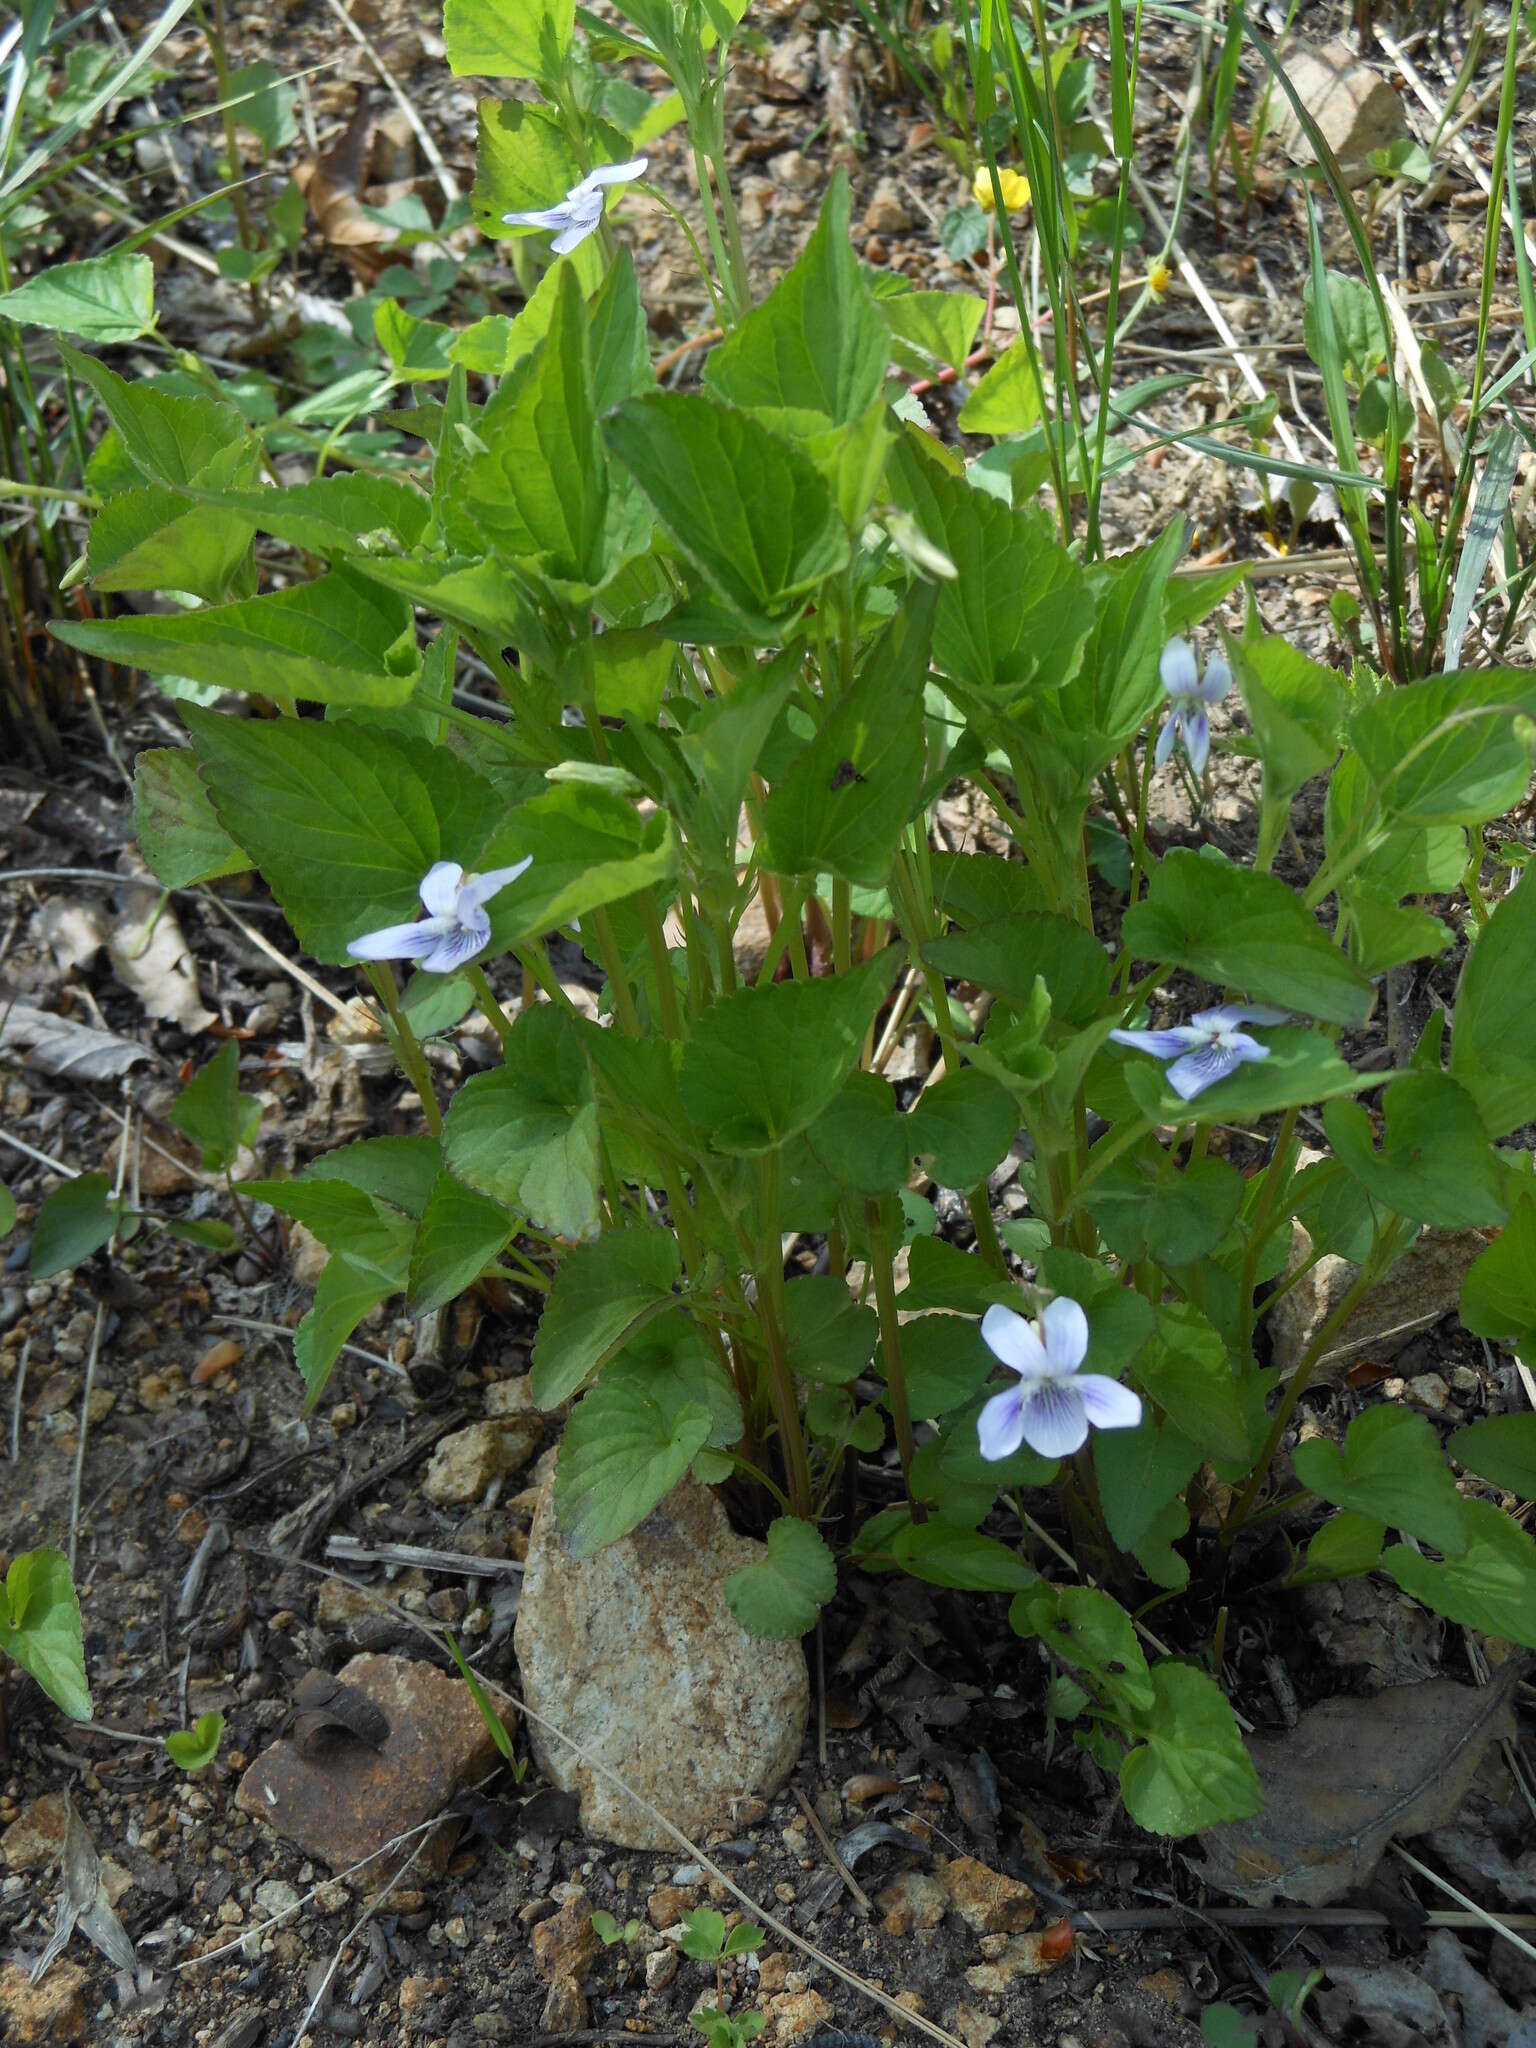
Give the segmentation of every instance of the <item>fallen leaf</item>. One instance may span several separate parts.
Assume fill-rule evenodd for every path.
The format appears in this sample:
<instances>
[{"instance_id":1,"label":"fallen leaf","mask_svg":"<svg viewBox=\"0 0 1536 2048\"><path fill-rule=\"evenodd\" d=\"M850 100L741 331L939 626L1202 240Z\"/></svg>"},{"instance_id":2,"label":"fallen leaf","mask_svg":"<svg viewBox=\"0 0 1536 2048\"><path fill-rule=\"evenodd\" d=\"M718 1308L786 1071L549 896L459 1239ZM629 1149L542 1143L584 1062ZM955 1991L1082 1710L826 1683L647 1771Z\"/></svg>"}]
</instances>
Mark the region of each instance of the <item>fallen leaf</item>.
<instances>
[{"instance_id":1,"label":"fallen leaf","mask_svg":"<svg viewBox=\"0 0 1536 2048\"><path fill-rule=\"evenodd\" d=\"M1471 1688L1440 1680L1389 1689L1368 1697L1331 1699L1303 1713L1296 1727L1280 1735L1251 1737L1249 1747L1264 1790L1265 1806L1257 1816L1209 1830L1201 1839L1207 1856L1202 1874L1211 1885L1252 1905L1269 1906L1277 1895L1311 1905L1325 1905L1367 1882L1390 1841L1422 1834L1451 1821L1490 1742L1513 1734L1511 1695L1525 1663L1516 1658L1485 1688Z\"/></svg>"},{"instance_id":2,"label":"fallen leaf","mask_svg":"<svg viewBox=\"0 0 1536 2048\"><path fill-rule=\"evenodd\" d=\"M172 1023L191 1034L201 1033L218 1020L202 1003L198 986L195 965L171 903L157 891L137 885L119 893L115 921L107 939L108 952L115 978L137 998L149 1017Z\"/></svg>"},{"instance_id":3,"label":"fallen leaf","mask_svg":"<svg viewBox=\"0 0 1536 2048\"><path fill-rule=\"evenodd\" d=\"M36 1984L67 1943L76 1926L116 1968L133 1973L137 1964L136 1952L102 1888L102 1864L88 1830L65 1794L67 1821L63 1853L62 1886L53 1933L33 1968L30 1980Z\"/></svg>"},{"instance_id":4,"label":"fallen leaf","mask_svg":"<svg viewBox=\"0 0 1536 2048\"><path fill-rule=\"evenodd\" d=\"M192 1372L191 1385L203 1385L232 1369L244 1357L244 1346L232 1339L226 1339L215 1343L204 1354Z\"/></svg>"},{"instance_id":5,"label":"fallen leaf","mask_svg":"<svg viewBox=\"0 0 1536 2048\"><path fill-rule=\"evenodd\" d=\"M35 920L35 934L47 947L59 971L66 975L77 969L88 969L106 940L106 925L98 906L65 898L52 898L42 905Z\"/></svg>"},{"instance_id":6,"label":"fallen leaf","mask_svg":"<svg viewBox=\"0 0 1536 2048\"><path fill-rule=\"evenodd\" d=\"M389 1736L389 1721L379 1707L362 1692L322 1672L309 1671L295 1688L291 1735L296 1749L311 1762L322 1758L341 1742L359 1742L375 1750L382 1749Z\"/></svg>"},{"instance_id":7,"label":"fallen leaf","mask_svg":"<svg viewBox=\"0 0 1536 2048\"><path fill-rule=\"evenodd\" d=\"M0 1043L7 1052L20 1051L26 1064L52 1075L88 1081L118 1078L136 1063L152 1057L145 1048L129 1040L53 1013L15 1004L0 1007Z\"/></svg>"}]
</instances>

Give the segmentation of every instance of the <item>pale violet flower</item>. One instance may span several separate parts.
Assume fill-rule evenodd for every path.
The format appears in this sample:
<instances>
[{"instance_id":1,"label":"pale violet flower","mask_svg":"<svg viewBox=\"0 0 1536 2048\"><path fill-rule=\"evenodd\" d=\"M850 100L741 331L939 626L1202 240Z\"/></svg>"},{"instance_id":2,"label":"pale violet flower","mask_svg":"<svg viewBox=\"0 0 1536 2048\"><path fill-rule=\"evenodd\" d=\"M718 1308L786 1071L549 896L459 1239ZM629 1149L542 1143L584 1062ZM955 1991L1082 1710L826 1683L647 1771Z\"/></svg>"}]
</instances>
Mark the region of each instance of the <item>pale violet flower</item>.
<instances>
[{"instance_id":1,"label":"pale violet flower","mask_svg":"<svg viewBox=\"0 0 1536 2048\"><path fill-rule=\"evenodd\" d=\"M556 254L568 254L596 230L604 212L604 187L629 182L643 175L649 159L642 157L597 168L569 190L562 202L550 208L509 212L501 216L504 224L557 231L551 247Z\"/></svg>"},{"instance_id":2,"label":"pale violet flower","mask_svg":"<svg viewBox=\"0 0 1536 2048\"><path fill-rule=\"evenodd\" d=\"M498 892L518 878L531 863L531 855L514 864L480 874L466 873L458 863L446 860L435 863L422 880L419 892L427 917L367 933L348 943L352 957L367 960L417 960L428 973L452 973L484 950L491 936L489 917L484 906Z\"/></svg>"},{"instance_id":3,"label":"pale violet flower","mask_svg":"<svg viewBox=\"0 0 1536 2048\"><path fill-rule=\"evenodd\" d=\"M1090 1425L1102 1428L1135 1428L1143 1415L1139 1396L1110 1377L1079 1372L1089 1346L1088 1322L1080 1304L1060 1295L1043 1309L1038 1326L1013 1310L995 1304L986 1311L981 1324L981 1336L996 1356L1019 1377L1018 1385L992 1397L978 1417L979 1448L984 1459L995 1461L1008 1457L1024 1444L1045 1458L1062 1458L1078 1451L1087 1440Z\"/></svg>"},{"instance_id":4,"label":"pale violet flower","mask_svg":"<svg viewBox=\"0 0 1536 2048\"><path fill-rule=\"evenodd\" d=\"M1263 1006L1225 1005L1195 1013L1188 1024L1161 1030L1112 1030L1109 1035L1115 1041L1172 1062L1166 1076L1172 1088L1187 1101L1235 1070L1242 1063L1267 1058L1270 1048L1236 1027L1245 1022L1273 1025L1285 1022L1287 1012Z\"/></svg>"},{"instance_id":5,"label":"pale violet flower","mask_svg":"<svg viewBox=\"0 0 1536 2048\"><path fill-rule=\"evenodd\" d=\"M1172 708L1156 743L1155 762L1160 769L1170 757L1176 740L1181 736L1191 769L1197 779L1203 775L1209 752L1208 707L1220 701L1231 687L1231 671L1220 655L1210 658L1202 675L1198 672L1195 654L1188 641L1176 636L1165 645L1160 660L1160 677Z\"/></svg>"}]
</instances>

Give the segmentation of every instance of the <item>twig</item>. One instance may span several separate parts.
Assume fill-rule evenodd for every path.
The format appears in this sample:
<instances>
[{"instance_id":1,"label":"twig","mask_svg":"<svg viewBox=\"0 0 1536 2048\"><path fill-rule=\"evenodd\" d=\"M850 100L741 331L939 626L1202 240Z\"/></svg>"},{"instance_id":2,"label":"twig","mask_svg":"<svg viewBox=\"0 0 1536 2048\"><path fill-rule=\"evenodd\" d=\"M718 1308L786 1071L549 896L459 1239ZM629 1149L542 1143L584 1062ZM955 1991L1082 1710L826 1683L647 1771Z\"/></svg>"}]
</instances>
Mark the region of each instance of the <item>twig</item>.
<instances>
[{"instance_id":1,"label":"twig","mask_svg":"<svg viewBox=\"0 0 1536 2048\"><path fill-rule=\"evenodd\" d=\"M10 1461L14 1466L19 1460L23 1394L32 1339L29 1335L23 1344L18 1363L13 1399L10 1436Z\"/></svg>"},{"instance_id":2,"label":"twig","mask_svg":"<svg viewBox=\"0 0 1536 2048\"><path fill-rule=\"evenodd\" d=\"M106 1312L106 1302L98 1301L83 1381L76 1453L72 1478L68 1549L68 1561L71 1578L75 1577L84 1462L88 1437L90 1407ZM132 1114L131 1110L126 1113L119 1153L113 1197L114 1204L121 1201L130 1149L129 1136ZM116 1249L118 1224L115 1219L107 1247L109 1255Z\"/></svg>"},{"instance_id":3,"label":"twig","mask_svg":"<svg viewBox=\"0 0 1536 2048\"><path fill-rule=\"evenodd\" d=\"M4 1143L68 1181L81 1176L81 1169L74 1168L35 1148L0 1128L0 1143Z\"/></svg>"},{"instance_id":4,"label":"twig","mask_svg":"<svg viewBox=\"0 0 1536 2048\"><path fill-rule=\"evenodd\" d=\"M685 359L687 355L698 349L714 345L724 338L724 329L714 327L682 343L666 354L655 365L655 374L658 379L666 372Z\"/></svg>"},{"instance_id":5,"label":"twig","mask_svg":"<svg viewBox=\"0 0 1536 2048\"><path fill-rule=\"evenodd\" d=\"M351 1928L342 1936L293 2037L292 2048L297 2048L305 2036L310 2022L324 2003L346 1947L353 1941L377 1912L426 1847L429 1837L424 1835L404 1864L394 1873Z\"/></svg>"},{"instance_id":6,"label":"twig","mask_svg":"<svg viewBox=\"0 0 1536 2048\"><path fill-rule=\"evenodd\" d=\"M833 1867L843 1881L861 1914L868 1915L872 1910L871 1902L832 1841L810 1801L799 1786L795 1785L791 1789L804 1815Z\"/></svg>"},{"instance_id":7,"label":"twig","mask_svg":"<svg viewBox=\"0 0 1536 2048\"><path fill-rule=\"evenodd\" d=\"M1219 1926L1238 1928L1389 1927L1394 1924L1386 1913L1363 1907L1280 1907L1276 1908L1210 1907L1203 1909L1200 1917ZM1073 1925L1089 1931L1118 1932L1175 1930L1188 1924L1189 1914L1181 1907L1098 1909L1079 1908L1070 1914ZM1423 1916L1428 1927L1473 1928L1484 1925L1483 1915L1475 1912L1432 1911ZM1536 1913L1505 1915L1502 1926L1536 1928Z\"/></svg>"},{"instance_id":8,"label":"twig","mask_svg":"<svg viewBox=\"0 0 1536 2048\"><path fill-rule=\"evenodd\" d=\"M246 923L242 917L209 889L199 889L197 893L235 926L244 937L295 981L339 1014L346 1012L347 1004L306 971L290 960L264 936Z\"/></svg>"},{"instance_id":9,"label":"twig","mask_svg":"<svg viewBox=\"0 0 1536 2048\"><path fill-rule=\"evenodd\" d=\"M377 1564L483 1577L522 1575L525 1568L523 1561L510 1558L487 1557L402 1543L389 1543L371 1546L351 1537L336 1535L328 1538L325 1555L356 1567Z\"/></svg>"},{"instance_id":10,"label":"twig","mask_svg":"<svg viewBox=\"0 0 1536 2048\"><path fill-rule=\"evenodd\" d=\"M1395 1841L1391 1846L1397 1856L1436 1888L1455 1901L1464 1911L1474 1915L1479 1924L1501 1936L1530 1959L1536 1962L1536 1946L1514 1931L1509 1924L1481 1907Z\"/></svg>"}]
</instances>

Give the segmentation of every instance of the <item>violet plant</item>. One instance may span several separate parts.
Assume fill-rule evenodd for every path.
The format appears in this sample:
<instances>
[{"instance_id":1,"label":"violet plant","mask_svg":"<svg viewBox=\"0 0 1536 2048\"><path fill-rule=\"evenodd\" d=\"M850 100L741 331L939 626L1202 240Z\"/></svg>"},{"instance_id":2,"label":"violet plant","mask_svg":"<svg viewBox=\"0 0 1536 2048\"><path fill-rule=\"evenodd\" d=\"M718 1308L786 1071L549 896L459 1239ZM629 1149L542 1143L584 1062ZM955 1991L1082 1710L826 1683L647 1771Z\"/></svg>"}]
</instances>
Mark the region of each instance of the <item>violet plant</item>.
<instances>
[{"instance_id":1,"label":"violet plant","mask_svg":"<svg viewBox=\"0 0 1536 2048\"><path fill-rule=\"evenodd\" d=\"M1137 1822L1176 1835L1254 1810L1260 1793L1210 1645L1182 1612L1192 1497L1254 1583L1382 1573L1456 1622L1536 1644L1536 1544L1446 1462L1497 1483L1532 1466L1530 1417L1495 1417L1443 1442L1423 1416L1367 1414L1274 1472L1301 1399L1352 1310L1428 1227L1495 1230L1462 1291L1470 1331L1521 1342L1535 1331L1536 1187L1516 1135L1536 1119L1536 889L1485 889L1480 828L1522 799L1531 773L1536 677L1498 668L1393 686L1363 664L1338 674L1249 622L1196 681L1180 649L1242 577L1192 572L1182 523L1121 556L1067 540L1072 493L1043 509L1039 448L970 463L936 437L899 377L931 312L871 278L852 250L848 181L837 175L799 262L755 303L725 175L723 92L735 15L712 0L627 0L615 44L663 65L689 129L720 340L695 391L660 389L621 215L588 220L603 165L630 170L646 124L613 134L570 5L511 11L448 0L448 53L457 70L535 81L545 97L482 107L476 217L550 255L523 311L439 336L419 474L368 470L255 489L259 436L229 407L70 357L119 439L84 565L100 586L194 590L198 606L59 626L81 653L277 700L276 718L182 706L188 744L138 759L139 844L167 887L257 869L313 960L362 970L418 1107L408 1133L339 1147L299 1174L241 1186L309 1227L332 1252L294 1347L311 1407L357 1321L398 1296L419 1315L494 1275L539 1313L531 1384L548 1411L575 1402L559 1447L554 1506L579 1555L622 1538L690 1474L766 1529L766 1553L725 1588L745 1629L789 1638L815 1626L843 1563L1013 1596L1012 1624L1081 1701L1076 1737L1118 1780ZM1147 817L1170 691L1191 758L1232 743L1205 723L1229 667L1265 782L1259 855L1155 842ZM1385 975L1449 950L1456 918L1472 936L1453 1005L1389 1071L1361 1056ZM1355 1277L1281 1381L1265 1319L1320 1258L1338 1255ZM450 1087L423 1047L480 1002L497 1036L497 1063ZM1306 871L1268 872L1298 788L1325 783L1325 843ZM987 806L1002 853L944 849L934 808L961 781ZM575 1007L546 946L563 932L602 981L600 1024ZM253 534L295 550L291 582L250 596ZM461 645L500 698L468 710L452 694ZM989 1177L1015 1159L1028 1213L995 1214ZM918 1084L885 1077L902 1036L937 1055ZM1148 1660L1136 1618L1153 1601L1180 1651ZM742 953L742 920L755 901L767 917L767 954ZM952 1194L969 1229L941 1238L937 1207ZM1302 1166L1302 1114L1330 1152Z\"/></svg>"}]
</instances>

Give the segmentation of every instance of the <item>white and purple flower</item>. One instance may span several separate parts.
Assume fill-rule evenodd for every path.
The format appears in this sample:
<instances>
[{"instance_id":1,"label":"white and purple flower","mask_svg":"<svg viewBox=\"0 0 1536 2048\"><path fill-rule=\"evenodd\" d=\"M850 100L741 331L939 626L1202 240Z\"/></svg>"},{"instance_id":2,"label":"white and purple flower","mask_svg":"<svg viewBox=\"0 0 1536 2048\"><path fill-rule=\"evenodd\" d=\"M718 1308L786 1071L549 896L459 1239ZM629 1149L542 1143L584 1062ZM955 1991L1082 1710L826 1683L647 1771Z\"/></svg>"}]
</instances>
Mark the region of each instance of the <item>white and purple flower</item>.
<instances>
[{"instance_id":1,"label":"white and purple flower","mask_svg":"<svg viewBox=\"0 0 1536 2048\"><path fill-rule=\"evenodd\" d=\"M435 862L422 880L419 892L427 917L370 932L349 943L348 951L354 958L364 960L416 960L427 972L451 974L485 949L492 933L485 905L495 894L518 878L531 863L531 855L514 864L481 874L467 873L458 863L446 860Z\"/></svg>"},{"instance_id":2,"label":"white and purple flower","mask_svg":"<svg viewBox=\"0 0 1536 2048\"><path fill-rule=\"evenodd\" d=\"M643 157L599 167L570 189L561 202L550 208L508 212L501 217L505 224L556 231L551 250L557 255L567 254L596 231L604 211L604 187L630 182L642 176L649 160Z\"/></svg>"},{"instance_id":3,"label":"white and purple flower","mask_svg":"<svg viewBox=\"0 0 1536 2048\"><path fill-rule=\"evenodd\" d=\"M980 1455L990 1461L1005 1459L1025 1444L1044 1458L1061 1458L1075 1453L1086 1442L1090 1428L1135 1428L1143 1415L1139 1396L1110 1377L1078 1371L1089 1348L1088 1322L1080 1304L1060 1295L1043 1308L1038 1328L1029 1319L999 1304L987 1309L980 1332L991 1351L1019 1377L1018 1385L990 1398L977 1419Z\"/></svg>"},{"instance_id":4,"label":"white and purple flower","mask_svg":"<svg viewBox=\"0 0 1536 2048\"><path fill-rule=\"evenodd\" d=\"M1231 1073L1242 1063L1265 1059L1271 1049L1237 1027L1245 1022L1272 1025L1286 1021L1287 1012L1263 1006L1225 1005L1195 1013L1188 1024L1161 1030L1112 1030L1109 1035L1114 1041L1171 1062L1166 1077L1173 1089L1187 1102Z\"/></svg>"},{"instance_id":5,"label":"white and purple flower","mask_svg":"<svg viewBox=\"0 0 1536 2048\"><path fill-rule=\"evenodd\" d=\"M1167 643L1160 658L1160 678L1172 708L1155 745L1155 763L1159 769L1168 762L1176 741L1181 738L1192 771L1197 779L1203 775L1209 752L1209 727L1208 708L1221 700L1231 687L1232 677L1227 662L1217 654L1207 662L1203 675L1198 671L1195 654L1188 641L1176 636Z\"/></svg>"}]
</instances>

